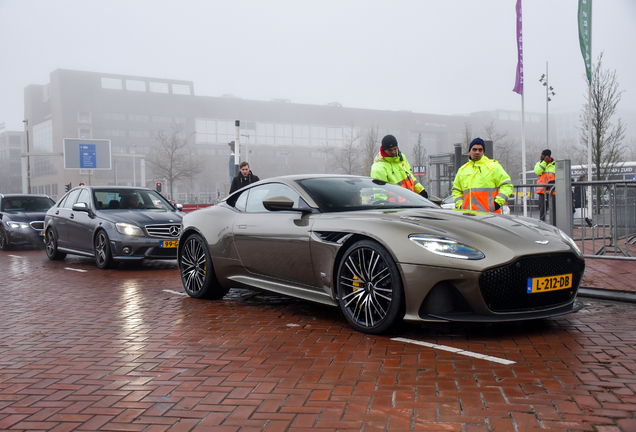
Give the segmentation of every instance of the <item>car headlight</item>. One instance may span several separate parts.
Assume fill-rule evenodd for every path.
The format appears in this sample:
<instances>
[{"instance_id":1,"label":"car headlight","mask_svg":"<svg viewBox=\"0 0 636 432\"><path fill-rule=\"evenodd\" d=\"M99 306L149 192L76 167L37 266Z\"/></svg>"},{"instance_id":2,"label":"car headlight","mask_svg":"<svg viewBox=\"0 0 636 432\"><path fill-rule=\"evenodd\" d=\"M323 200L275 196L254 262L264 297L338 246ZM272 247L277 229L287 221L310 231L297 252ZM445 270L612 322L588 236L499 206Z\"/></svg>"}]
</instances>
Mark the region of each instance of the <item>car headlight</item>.
<instances>
[{"instance_id":1,"label":"car headlight","mask_svg":"<svg viewBox=\"0 0 636 432\"><path fill-rule=\"evenodd\" d=\"M144 234L140 227L131 224L125 223L116 223L116 228L118 232L125 235L136 236L144 236Z\"/></svg>"},{"instance_id":2,"label":"car headlight","mask_svg":"<svg viewBox=\"0 0 636 432\"><path fill-rule=\"evenodd\" d=\"M409 235L410 240L429 251L438 255L452 258L472 260L477 260L485 258L485 255L477 249L471 246L462 243L456 240L439 236L429 235Z\"/></svg>"},{"instance_id":3,"label":"car headlight","mask_svg":"<svg viewBox=\"0 0 636 432\"><path fill-rule=\"evenodd\" d=\"M7 221L5 222L8 227L13 229L24 228L29 228L29 224L28 223L12 221Z\"/></svg>"},{"instance_id":4,"label":"car headlight","mask_svg":"<svg viewBox=\"0 0 636 432\"><path fill-rule=\"evenodd\" d=\"M570 246L571 246L578 255L581 256L583 255L581 251L576 244L573 239L563 232L562 230L558 229L558 231L563 240Z\"/></svg>"}]
</instances>

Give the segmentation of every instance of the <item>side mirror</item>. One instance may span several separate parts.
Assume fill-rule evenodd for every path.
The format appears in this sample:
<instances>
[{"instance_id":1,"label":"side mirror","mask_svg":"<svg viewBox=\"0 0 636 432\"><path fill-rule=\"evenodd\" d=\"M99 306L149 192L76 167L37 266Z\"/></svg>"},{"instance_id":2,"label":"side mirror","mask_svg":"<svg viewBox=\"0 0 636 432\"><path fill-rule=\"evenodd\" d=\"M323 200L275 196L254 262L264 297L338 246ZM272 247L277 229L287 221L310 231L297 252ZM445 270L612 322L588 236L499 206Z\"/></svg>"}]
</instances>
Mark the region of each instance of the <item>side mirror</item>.
<instances>
[{"instance_id":1,"label":"side mirror","mask_svg":"<svg viewBox=\"0 0 636 432\"><path fill-rule=\"evenodd\" d=\"M176 207L178 211L182 211L183 207L183 205L181 204L176 204Z\"/></svg>"},{"instance_id":2,"label":"side mirror","mask_svg":"<svg viewBox=\"0 0 636 432\"><path fill-rule=\"evenodd\" d=\"M294 202L290 198L283 196L277 196L264 200L263 203L264 207L269 211L278 211L293 210Z\"/></svg>"},{"instance_id":3,"label":"side mirror","mask_svg":"<svg viewBox=\"0 0 636 432\"><path fill-rule=\"evenodd\" d=\"M444 200L439 197L431 195L429 195L428 200L441 207L443 201Z\"/></svg>"},{"instance_id":4,"label":"side mirror","mask_svg":"<svg viewBox=\"0 0 636 432\"><path fill-rule=\"evenodd\" d=\"M88 212L89 210L88 206L86 203L82 202L78 202L73 205L72 208L73 211L77 211Z\"/></svg>"}]
</instances>

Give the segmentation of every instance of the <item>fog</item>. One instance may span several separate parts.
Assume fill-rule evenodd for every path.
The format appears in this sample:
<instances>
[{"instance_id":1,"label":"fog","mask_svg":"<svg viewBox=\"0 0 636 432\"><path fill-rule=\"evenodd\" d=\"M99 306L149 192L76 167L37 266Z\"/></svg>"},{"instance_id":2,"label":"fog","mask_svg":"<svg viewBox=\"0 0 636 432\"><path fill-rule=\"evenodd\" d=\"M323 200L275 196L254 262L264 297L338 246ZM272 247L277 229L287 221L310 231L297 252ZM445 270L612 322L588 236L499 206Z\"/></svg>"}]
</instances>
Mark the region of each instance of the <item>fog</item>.
<instances>
[{"instance_id":1,"label":"fog","mask_svg":"<svg viewBox=\"0 0 636 432\"><path fill-rule=\"evenodd\" d=\"M66 69L194 81L195 95L218 96L229 94L253 100L288 99L293 103L314 104L337 102L348 107L441 114L460 114L493 109L521 110L521 97L513 91L517 58L515 0L382 0L277 0L273 1L227 0L220 1L114 0L0 0L0 122L9 130L23 130L23 88L30 84L46 84L53 69ZM525 90L525 111L545 113L546 93L539 80L549 62L549 81L554 90L549 112L580 110L587 91L577 29L577 0L524 0L523 7ZM604 68L616 70L623 95L620 110L636 110L636 25L636 2L632 0L605 0L593 2L593 59L604 50Z\"/></svg>"}]
</instances>

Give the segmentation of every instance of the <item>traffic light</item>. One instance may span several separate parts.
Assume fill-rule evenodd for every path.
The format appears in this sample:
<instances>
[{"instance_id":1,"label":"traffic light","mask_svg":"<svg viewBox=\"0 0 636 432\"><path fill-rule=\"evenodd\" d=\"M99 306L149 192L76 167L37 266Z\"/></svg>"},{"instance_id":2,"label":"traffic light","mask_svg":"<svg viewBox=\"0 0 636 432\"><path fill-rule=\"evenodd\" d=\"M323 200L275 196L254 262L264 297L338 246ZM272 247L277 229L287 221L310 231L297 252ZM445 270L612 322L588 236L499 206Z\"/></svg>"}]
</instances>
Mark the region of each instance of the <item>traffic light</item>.
<instances>
[{"instance_id":1,"label":"traffic light","mask_svg":"<svg viewBox=\"0 0 636 432\"><path fill-rule=\"evenodd\" d=\"M160 193L162 190L162 184L161 182L157 182L156 185L156 191Z\"/></svg>"},{"instance_id":2,"label":"traffic light","mask_svg":"<svg viewBox=\"0 0 636 432\"><path fill-rule=\"evenodd\" d=\"M68 192L72 187L72 183L67 184L65 186L66 192Z\"/></svg>"}]
</instances>

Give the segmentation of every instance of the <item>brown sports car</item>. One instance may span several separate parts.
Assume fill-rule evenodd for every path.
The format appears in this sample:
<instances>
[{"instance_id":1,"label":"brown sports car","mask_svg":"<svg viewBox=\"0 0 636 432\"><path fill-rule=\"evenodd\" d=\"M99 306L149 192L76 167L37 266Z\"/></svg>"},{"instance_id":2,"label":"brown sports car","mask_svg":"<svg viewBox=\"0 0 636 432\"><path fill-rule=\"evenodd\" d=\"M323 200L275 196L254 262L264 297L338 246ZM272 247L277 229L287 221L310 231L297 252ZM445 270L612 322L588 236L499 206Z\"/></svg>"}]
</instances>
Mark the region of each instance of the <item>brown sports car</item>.
<instances>
[{"instance_id":1,"label":"brown sports car","mask_svg":"<svg viewBox=\"0 0 636 432\"><path fill-rule=\"evenodd\" d=\"M178 261L185 292L195 298L221 298L233 287L249 287L339 307L352 326L363 332L381 333L402 319L414 321L507 321L551 317L579 310L582 305L575 299L586 265L581 253L573 241L556 227L528 218L463 211L446 211L409 190L366 177L335 175L294 175L260 181L232 194L220 204L185 215L178 248Z\"/></svg>"}]
</instances>

